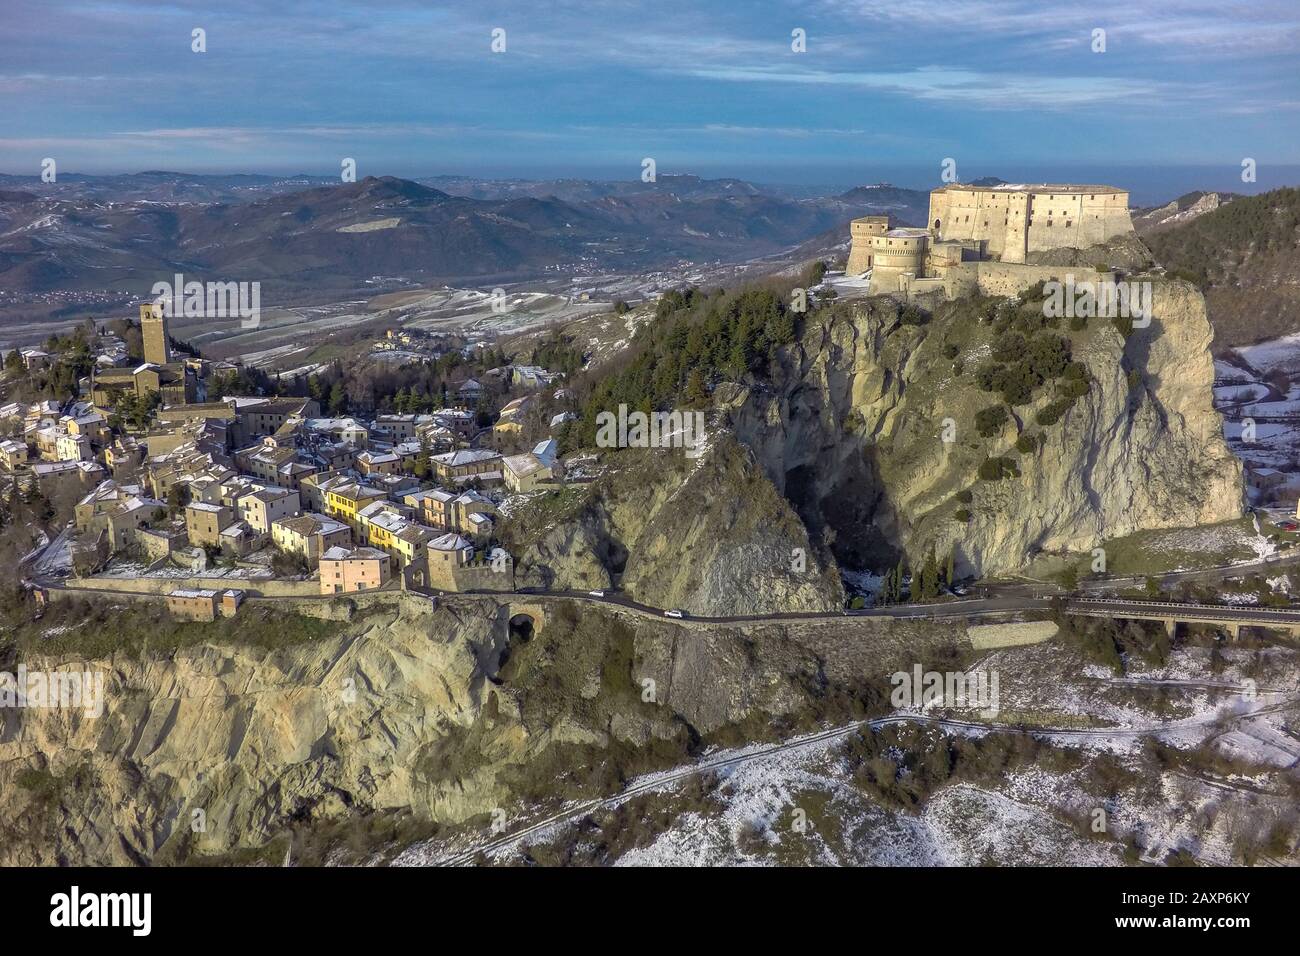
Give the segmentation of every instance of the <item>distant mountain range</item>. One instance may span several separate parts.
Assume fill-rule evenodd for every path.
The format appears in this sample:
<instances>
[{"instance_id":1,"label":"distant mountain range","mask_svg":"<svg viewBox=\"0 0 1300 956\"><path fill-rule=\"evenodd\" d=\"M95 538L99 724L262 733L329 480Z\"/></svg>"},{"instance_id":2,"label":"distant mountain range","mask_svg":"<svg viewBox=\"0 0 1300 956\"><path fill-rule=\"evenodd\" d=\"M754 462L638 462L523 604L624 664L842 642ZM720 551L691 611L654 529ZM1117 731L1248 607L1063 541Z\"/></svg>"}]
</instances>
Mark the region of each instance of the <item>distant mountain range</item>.
<instances>
[{"instance_id":1,"label":"distant mountain range","mask_svg":"<svg viewBox=\"0 0 1300 956\"><path fill-rule=\"evenodd\" d=\"M477 285L548 279L563 288L569 277L634 274L695 264L841 257L847 250L849 219L888 212L900 225L922 225L928 214L928 192L879 183L828 195L803 188L667 174L653 182L568 179L530 181L441 176L415 181L380 176L346 184L319 176L199 175L153 171L113 176L61 175L57 184L42 184L36 176L0 175L0 325L13 331L128 310L157 282L181 273L189 280L262 282L262 306L312 304L423 284ZM1249 198L1193 191L1163 206L1134 210L1134 223L1168 267L1197 275L1208 293L1223 345L1249 341L1295 323L1295 307L1268 276L1293 278L1294 247L1262 250L1235 223L1249 214L1254 231L1264 227L1262 212L1280 193ZM1238 330L1227 313L1244 280L1260 320ZM1217 261L1202 231L1232 251L1230 266ZM991 176L974 184L995 185L1002 181Z\"/></svg>"},{"instance_id":2,"label":"distant mountain range","mask_svg":"<svg viewBox=\"0 0 1300 956\"><path fill-rule=\"evenodd\" d=\"M559 180L532 183L443 177L423 183L389 177L368 178L356 183L321 182L317 177L199 176L152 172L110 177L64 176L53 187L30 177L0 176L0 321L17 309L28 322L46 315L71 318L80 307L98 314L119 306L113 296L139 300L154 283L179 273L200 281L261 281L263 304L298 304L374 292L378 276L413 284L480 284L601 272L632 273L690 262L738 262L787 252L821 235L845 237L850 218L888 212L904 224L924 221L928 194L881 184L814 198L791 197L739 180L663 175L656 183Z\"/></svg>"}]
</instances>

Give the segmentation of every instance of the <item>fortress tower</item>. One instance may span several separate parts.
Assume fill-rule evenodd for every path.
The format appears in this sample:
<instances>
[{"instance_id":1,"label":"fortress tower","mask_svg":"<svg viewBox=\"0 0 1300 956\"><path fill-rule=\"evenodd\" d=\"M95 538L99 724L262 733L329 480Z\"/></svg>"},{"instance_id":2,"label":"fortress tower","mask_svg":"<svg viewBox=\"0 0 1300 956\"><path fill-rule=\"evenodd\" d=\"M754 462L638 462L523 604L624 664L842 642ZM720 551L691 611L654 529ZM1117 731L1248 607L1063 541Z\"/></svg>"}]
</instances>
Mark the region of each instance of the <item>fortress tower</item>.
<instances>
[{"instance_id":1,"label":"fortress tower","mask_svg":"<svg viewBox=\"0 0 1300 956\"><path fill-rule=\"evenodd\" d=\"M140 305L140 321L142 333L144 361L161 366L169 363L171 359L166 323L163 307L159 302Z\"/></svg>"},{"instance_id":2,"label":"fortress tower","mask_svg":"<svg viewBox=\"0 0 1300 956\"><path fill-rule=\"evenodd\" d=\"M884 235L889 230L889 215L873 215L852 220L850 224L851 238L850 253L846 267L846 275L857 276L873 268L872 237Z\"/></svg>"},{"instance_id":3,"label":"fortress tower","mask_svg":"<svg viewBox=\"0 0 1300 956\"><path fill-rule=\"evenodd\" d=\"M872 290L891 291L899 287L899 278L905 273L917 278L924 274L929 235L925 229L911 228L896 228L870 238L872 254Z\"/></svg>"}]
</instances>

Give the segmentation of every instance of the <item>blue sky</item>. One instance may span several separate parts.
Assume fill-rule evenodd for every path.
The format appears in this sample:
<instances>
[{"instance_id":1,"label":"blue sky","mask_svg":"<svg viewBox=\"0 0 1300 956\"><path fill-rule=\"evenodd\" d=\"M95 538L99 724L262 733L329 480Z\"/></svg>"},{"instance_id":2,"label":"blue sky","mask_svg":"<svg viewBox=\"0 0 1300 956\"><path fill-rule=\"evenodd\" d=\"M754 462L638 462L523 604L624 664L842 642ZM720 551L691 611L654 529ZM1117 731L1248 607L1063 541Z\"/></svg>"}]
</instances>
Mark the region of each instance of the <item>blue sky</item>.
<instances>
[{"instance_id":1,"label":"blue sky","mask_svg":"<svg viewBox=\"0 0 1300 956\"><path fill-rule=\"evenodd\" d=\"M956 158L962 180L992 172L1014 178L1057 168L1206 166L1234 178L1243 156L1257 159L1262 184L1280 167L1300 165L1300 4L1293 0L1182 2L1027 0L778 0L465 3L211 2L0 2L0 172L36 173L43 157L55 157L61 172L180 170L337 173L341 157L356 157L360 175L457 173L542 178L565 175L636 178L643 157L655 157L659 170L793 182L864 182L912 169L938 171L944 157ZM206 29L207 53L191 53L191 30ZM490 51L492 29L505 29L506 52ZM806 30L806 53L791 50L791 30ZM1106 30L1106 52L1092 52L1093 29Z\"/></svg>"}]
</instances>

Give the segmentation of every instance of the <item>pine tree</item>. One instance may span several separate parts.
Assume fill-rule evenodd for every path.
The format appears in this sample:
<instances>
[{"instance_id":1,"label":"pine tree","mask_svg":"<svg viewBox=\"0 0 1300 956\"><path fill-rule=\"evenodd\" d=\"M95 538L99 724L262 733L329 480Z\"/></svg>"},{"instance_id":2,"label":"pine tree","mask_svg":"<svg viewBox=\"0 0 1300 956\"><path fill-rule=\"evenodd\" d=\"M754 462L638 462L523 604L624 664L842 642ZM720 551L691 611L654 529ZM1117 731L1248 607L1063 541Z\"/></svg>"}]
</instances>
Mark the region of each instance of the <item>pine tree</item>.
<instances>
[{"instance_id":1,"label":"pine tree","mask_svg":"<svg viewBox=\"0 0 1300 956\"><path fill-rule=\"evenodd\" d=\"M347 403L346 394L341 380L339 380L334 383L330 393L329 404L330 413L337 414L345 410Z\"/></svg>"},{"instance_id":2,"label":"pine tree","mask_svg":"<svg viewBox=\"0 0 1300 956\"><path fill-rule=\"evenodd\" d=\"M699 408L709 405L710 395L706 385L702 371L698 368L693 368L689 374L685 389L685 401L688 408Z\"/></svg>"},{"instance_id":3,"label":"pine tree","mask_svg":"<svg viewBox=\"0 0 1300 956\"><path fill-rule=\"evenodd\" d=\"M932 599L938 595L939 579L939 570L933 549L932 547L919 573L918 599L923 600Z\"/></svg>"}]
</instances>

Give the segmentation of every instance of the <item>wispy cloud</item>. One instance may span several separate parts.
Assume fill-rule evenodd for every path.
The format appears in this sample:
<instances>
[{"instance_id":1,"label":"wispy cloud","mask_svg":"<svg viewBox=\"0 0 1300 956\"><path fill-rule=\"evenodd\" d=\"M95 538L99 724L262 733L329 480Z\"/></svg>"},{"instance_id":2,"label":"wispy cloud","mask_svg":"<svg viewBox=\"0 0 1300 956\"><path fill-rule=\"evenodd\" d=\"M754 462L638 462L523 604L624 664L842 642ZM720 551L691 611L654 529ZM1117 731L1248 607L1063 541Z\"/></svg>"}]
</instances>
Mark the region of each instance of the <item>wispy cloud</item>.
<instances>
[{"instance_id":1,"label":"wispy cloud","mask_svg":"<svg viewBox=\"0 0 1300 956\"><path fill-rule=\"evenodd\" d=\"M735 82L764 83L787 83L855 88L937 102L945 102L978 108L1014 111L1074 109L1126 102L1143 102L1168 92L1168 85L1149 81L1100 76L1052 76L981 72L941 67L927 67L904 72L875 72L749 68L734 67L724 69L695 71L695 75L705 78Z\"/></svg>"},{"instance_id":2,"label":"wispy cloud","mask_svg":"<svg viewBox=\"0 0 1300 956\"><path fill-rule=\"evenodd\" d=\"M859 24L898 25L1010 40L1038 39L1053 47L1088 46L1093 28L1106 29L1108 41L1174 56L1222 56L1290 54L1300 52L1300 8L1291 0L1162 0L1158 3L1135 3L1130 0L1092 0L1084 5L1070 0L964 0L958 4L941 0L823 0L826 8Z\"/></svg>"},{"instance_id":3,"label":"wispy cloud","mask_svg":"<svg viewBox=\"0 0 1300 956\"><path fill-rule=\"evenodd\" d=\"M1204 159L1228 142L1234 151L1300 158L1300 129L1268 118L1295 112L1300 82L1291 62L1300 50L1299 0L1096 0L613 0L549 0L544 6L503 2L433 5L413 0L391 0L380 7L335 0L223 0L46 0L6 12L0 34L0 147L29 165L32 151L57 148L144 165L205 161L209 153L253 168L271 157L306 168L338 153L435 166L447 157L560 161L645 149L748 160L757 152L851 160L867 150L930 155L939 141L1013 152L1025 144L1098 156L1175 155ZM197 25L208 30L208 54L191 53L189 33ZM509 52L496 56L488 47L492 28L506 28ZM1095 27L1107 31L1107 53L1096 56L1088 47ZM806 53L790 49L795 27L807 30ZM1080 133L1102 111L1106 122Z\"/></svg>"}]
</instances>

